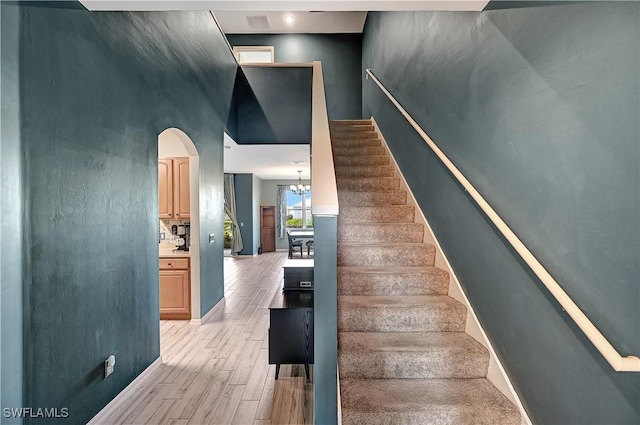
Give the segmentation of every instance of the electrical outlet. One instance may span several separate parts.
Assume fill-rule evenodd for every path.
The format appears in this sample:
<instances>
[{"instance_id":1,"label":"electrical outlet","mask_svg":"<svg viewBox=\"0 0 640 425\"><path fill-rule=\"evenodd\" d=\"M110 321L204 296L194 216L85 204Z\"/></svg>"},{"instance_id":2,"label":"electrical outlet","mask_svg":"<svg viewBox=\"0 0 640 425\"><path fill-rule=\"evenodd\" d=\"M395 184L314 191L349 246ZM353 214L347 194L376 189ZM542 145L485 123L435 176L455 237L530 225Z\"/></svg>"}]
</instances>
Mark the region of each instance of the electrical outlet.
<instances>
[{"instance_id":1,"label":"electrical outlet","mask_svg":"<svg viewBox=\"0 0 640 425\"><path fill-rule=\"evenodd\" d=\"M209 244L214 243L215 237L214 233L210 233L212 234L209 234Z\"/></svg>"},{"instance_id":2,"label":"electrical outlet","mask_svg":"<svg viewBox=\"0 0 640 425\"><path fill-rule=\"evenodd\" d=\"M116 362L115 357L114 355L111 355L105 360L104 365L104 377L105 379L114 372Z\"/></svg>"}]
</instances>

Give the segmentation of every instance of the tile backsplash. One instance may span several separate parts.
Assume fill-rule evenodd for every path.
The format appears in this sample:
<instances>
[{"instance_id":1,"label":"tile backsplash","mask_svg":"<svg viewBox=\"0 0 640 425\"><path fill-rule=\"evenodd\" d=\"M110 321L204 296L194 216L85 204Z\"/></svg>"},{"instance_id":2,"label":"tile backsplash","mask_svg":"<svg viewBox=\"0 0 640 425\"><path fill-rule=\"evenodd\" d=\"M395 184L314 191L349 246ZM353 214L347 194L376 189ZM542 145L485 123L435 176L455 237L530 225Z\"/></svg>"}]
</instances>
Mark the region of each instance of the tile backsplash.
<instances>
[{"instance_id":1,"label":"tile backsplash","mask_svg":"<svg viewBox=\"0 0 640 425\"><path fill-rule=\"evenodd\" d=\"M172 234L171 229L172 225L188 225L191 223L187 220L159 220L159 244L171 244L176 245L176 241L180 238L180 236Z\"/></svg>"}]
</instances>

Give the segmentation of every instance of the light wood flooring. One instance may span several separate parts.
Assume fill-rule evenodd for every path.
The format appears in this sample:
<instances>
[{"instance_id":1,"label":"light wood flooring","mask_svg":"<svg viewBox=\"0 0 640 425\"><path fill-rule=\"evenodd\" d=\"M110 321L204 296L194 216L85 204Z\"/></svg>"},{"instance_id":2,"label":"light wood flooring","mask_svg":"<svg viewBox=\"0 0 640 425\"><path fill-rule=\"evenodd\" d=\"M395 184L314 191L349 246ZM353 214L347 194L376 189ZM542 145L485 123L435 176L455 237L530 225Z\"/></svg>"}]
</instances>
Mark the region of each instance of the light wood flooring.
<instances>
[{"instance_id":1,"label":"light wood flooring","mask_svg":"<svg viewBox=\"0 0 640 425\"><path fill-rule=\"evenodd\" d=\"M303 366L282 365L278 382L275 378L275 365L268 365L268 345L267 332L269 324L268 307L273 296L282 286L282 267L288 253L274 252L251 258L224 258L225 284L225 299L215 315L199 326L185 321L162 321L160 325L161 353L163 364L155 371L126 403L118 406L102 423L112 425L153 424L187 425L222 424L262 425L291 424L312 424L313 383L305 379Z\"/></svg>"}]
</instances>

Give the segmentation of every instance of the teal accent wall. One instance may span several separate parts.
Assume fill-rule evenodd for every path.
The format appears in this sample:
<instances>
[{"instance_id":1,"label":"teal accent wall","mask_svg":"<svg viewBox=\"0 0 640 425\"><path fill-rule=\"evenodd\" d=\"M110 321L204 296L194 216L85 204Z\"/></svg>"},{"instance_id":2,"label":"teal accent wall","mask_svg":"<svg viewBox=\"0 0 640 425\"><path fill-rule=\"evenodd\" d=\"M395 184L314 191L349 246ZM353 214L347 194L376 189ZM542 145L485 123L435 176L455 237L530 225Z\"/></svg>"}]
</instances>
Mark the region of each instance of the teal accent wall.
<instances>
[{"instance_id":1,"label":"teal accent wall","mask_svg":"<svg viewBox=\"0 0 640 425\"><path fill-rule=\"evenodd\" d=\"M239 225L243 243L243 248L238 255L254 255L253 240L254 240L253 217L253 174L235 174L234 179L236 202L236 214Z\"/></svg>"},{"instance_id":2,"label":"teal accent wall","mask_svg":"<svg viewBox=\"0 0 640 425\"><path fill-rule=\"evenodd\" d=\"M237 144L310 144L311 137L312 67L277 67L273 68L244 66L239 69L236 81L237 103Z\"/></svg>"},{"instance_id":3,"label":"teal accent wall","mask_svg":"<svg viewBox=\"0 0 640 425\"><path fill-rule=\"evenodd\" d=\"M460 13L370 13L364 30L363 67L371 69L491 204L622 355L640 355L640 128L640 4L629 2L584 3ZM446 170L373 82L364 80L363 115L375 117L421 207L430 222L463 287L534 423L541 424L636 424L640 422L640 373L615 373L607 363Z\"/></svg>"},{"instance_id":4,"label":"teal accent wall","mask_svg":"<svg viewBox=\"0 0 640 425\"><path fill-rule=\"evenodd\" d=\"M322 425L338 424L337 401L337 216L321 216L315 215L314 220L314 345L315 349L314 358L314 410L315 424Z\"/></svg>"},{"instance_id":5,"label":"teal accent wall","mask_svg":"<svg viewBox=\"0 0 640 425\"><path fill-rule=\"evenodd\" d=\"M23 307L22 281L23 277L23 204L22 199L23 183L22 150L20 134L20 49L20 12L17 6L2 2L0 6L0 14L2 34L1 41L1 72L0 85L2 106L0 128L0 177L1 181L0 202L0 241L0 321L0 408L23 407L23 331L22 327ZM21 420L2 417L2 424L20 424Z\"/></svg>"},{"instance_id":6,"label":"teal accent wall","mask_svg":"<svg viewBox=\"0 0 640 425\"><path fill-rule=\"evenodd\" d=\"M13 16L19 23L19 62L20 153L23 159L23 180L19 201L24 207L24 243L22 251L24 308L23 382L25 406L69 408L68 419L50 420L46 423L85 423L159 356L157 192L157 135L168 127L178 127L192 139L200 154L201 310L204 314L223 297L223 259L222 237L209 245L208 233L223 234L223 131L233 132L234 111L231 105L237 66L223 36L208 12L107 13L58 8L54 2L36 5L23 4ZM101 364L112 353L117 359L115 374L103 381ZM16 28L2 23L2 43ZM3 170L4 174L4 129L3 122Z\"/></svg>"},{"instance_id":7,"label":"teal accent wall","mask_svg":"<svg viewBox=\"0 0 640 425\"><path fill-rule=\"evenodd\" d=\"M322 62L328 113L330 119L360 119L362 103L361 63L362 55L362 34L228 34L227 38L232 46L252 46L259 45L274 46L275 62L312 62L318 60Z\"/></svg>"}]
</instances>

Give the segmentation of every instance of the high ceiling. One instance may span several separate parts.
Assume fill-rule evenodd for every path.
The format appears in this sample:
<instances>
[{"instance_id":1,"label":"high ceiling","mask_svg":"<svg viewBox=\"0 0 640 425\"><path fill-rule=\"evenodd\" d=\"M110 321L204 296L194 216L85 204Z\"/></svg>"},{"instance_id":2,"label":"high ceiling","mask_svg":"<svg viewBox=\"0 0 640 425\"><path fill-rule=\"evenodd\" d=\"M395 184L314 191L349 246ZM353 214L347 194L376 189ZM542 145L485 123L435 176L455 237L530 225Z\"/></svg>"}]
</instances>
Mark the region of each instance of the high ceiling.
<instances>
[{"instance_id":1,"label":"high ceiling","mask_svg":"<svg viewBox=\"0 0 640 425\"><path fill-rule=\"evenodd\" d=\"M291 33L362 33L367 13L363 11L352 11L342 12L330 11L314 12L296 11L292 12L270 11L222 11L216 10L214 13L223 31L228 34L272 33L270 34ZM285 22L285 15L292 15L296 19L290 23Z\"/></svg>"},{"instance_id":2,"label":"high ceiling","mask_svg":"<svg viewBox=\"0 0 640 425\"><path fill-rule=\"evenodd\" d=\"M281 0L271 1L249 0L79 0L87 9L95 11L135 11L208 10L213 11L223 31L230 34L237 33L362 33L367 11L416 11L420 10L445 11L482 11L489 0L449 0L445 1L417 0L326 0L322 1L310 0ZM225 172L240 173L252 173L263 179L297 179L297 170L302 170L303 179L309 179L309 145L238 145L228 137L225 140ZM286 12L295 15L295 21L289 25L283 19ZM263 28L256 28L256 23L261 21ZM304 159L307 164L294 164ZM265 20L268 27L264 28Z\"/></svg>"}]
</instances>

